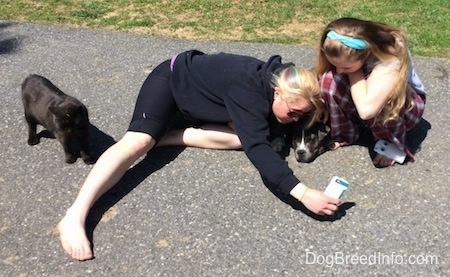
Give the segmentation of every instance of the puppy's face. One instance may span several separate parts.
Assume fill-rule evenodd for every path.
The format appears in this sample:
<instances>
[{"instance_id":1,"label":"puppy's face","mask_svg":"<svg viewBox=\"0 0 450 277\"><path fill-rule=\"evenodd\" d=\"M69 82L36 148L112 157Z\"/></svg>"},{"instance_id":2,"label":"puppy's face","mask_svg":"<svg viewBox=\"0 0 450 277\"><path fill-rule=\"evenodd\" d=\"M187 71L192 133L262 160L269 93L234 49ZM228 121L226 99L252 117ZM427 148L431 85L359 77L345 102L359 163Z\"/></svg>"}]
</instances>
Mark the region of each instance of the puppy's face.
<instances>
[{"instance_id":1,"label":"puppy's face","mask_svg":"<svg viewBox=\"0 0 450 277\"><path fill-rule=\"evenodd\" d=\"M50 111L55 115L55 123L60 131L71 133L80 130L87 128L89 122L86 110L84 107L70 101L66 101L57 106L49 107Z\"/></svg>"},{"instance_id":2,"label":"puppy's face","mask_svg":"<svg viewBox=\"0 0 450 277\"><path fill-rule=\"evenodd\" d=\"M318 122L308 129L305 129L303 124L300 124L293 127L292 138L292 145L294 152L295 157L298 162L307 163L314 161L316 157L323 153L329 149L330 141L330 128L328 125Z\"/></svg>"}]
</instances>

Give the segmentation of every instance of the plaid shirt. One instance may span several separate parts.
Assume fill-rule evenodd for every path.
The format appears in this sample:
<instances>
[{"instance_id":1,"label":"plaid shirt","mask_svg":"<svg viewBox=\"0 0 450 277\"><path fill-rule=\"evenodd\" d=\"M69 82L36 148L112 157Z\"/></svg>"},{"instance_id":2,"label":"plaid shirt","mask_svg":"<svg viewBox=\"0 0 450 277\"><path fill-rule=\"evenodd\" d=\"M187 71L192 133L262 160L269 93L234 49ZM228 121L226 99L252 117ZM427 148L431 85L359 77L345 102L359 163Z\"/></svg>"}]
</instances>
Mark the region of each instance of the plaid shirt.
<instances>
[{"instance_id":1,"label":"plaid shirt","mask_svg":"<svg viewBox=\"0 0 450 277\"><path fill-rule=\"evenodd\" d=\"M409 130L420 122L425 106L425 95L421 96L415 92L412 93L415 104L412 110L408 111L402 110L397 121L389 121L384 124L381 122L374 122L374 119L363 121L359 116L351 96L348 76L345 74L339 74L334 71L328 71L321 76L320 81L322 96L325 100L330 117L329 118L331 130L331 134L333 141L346 145L354 143L359 137L361 125L369 126L375 139L384 139L393 143L400 149L406 153L412 162L415 160L410 150L405 146L405 139L406 131Z\"/></svg>"}]
</instances>

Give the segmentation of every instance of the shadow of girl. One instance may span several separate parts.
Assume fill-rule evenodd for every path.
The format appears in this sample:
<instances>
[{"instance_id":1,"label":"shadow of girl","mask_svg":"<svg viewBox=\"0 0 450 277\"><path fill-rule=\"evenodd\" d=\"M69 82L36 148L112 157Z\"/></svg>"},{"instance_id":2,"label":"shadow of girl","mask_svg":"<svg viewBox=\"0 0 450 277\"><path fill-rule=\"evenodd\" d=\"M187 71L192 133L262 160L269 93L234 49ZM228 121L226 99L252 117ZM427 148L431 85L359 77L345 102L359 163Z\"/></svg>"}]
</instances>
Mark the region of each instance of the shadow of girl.
<instances>
[{"instance_id":1,"label":"shadow of girl","mask_svg":"<svg viewBox=\"0 0 450 277\"><path fill-rule=\"evenodd\" d=\"M133 167L129 169L117 184L110 190L97 200L91 209L86 222L86 230L87 236L93 249L93 232L105 213L135 188L150 175L171 162L186 148L184 147L163 147L159 148L155 148L143 159Z\"/></svg>"}]
</instances>

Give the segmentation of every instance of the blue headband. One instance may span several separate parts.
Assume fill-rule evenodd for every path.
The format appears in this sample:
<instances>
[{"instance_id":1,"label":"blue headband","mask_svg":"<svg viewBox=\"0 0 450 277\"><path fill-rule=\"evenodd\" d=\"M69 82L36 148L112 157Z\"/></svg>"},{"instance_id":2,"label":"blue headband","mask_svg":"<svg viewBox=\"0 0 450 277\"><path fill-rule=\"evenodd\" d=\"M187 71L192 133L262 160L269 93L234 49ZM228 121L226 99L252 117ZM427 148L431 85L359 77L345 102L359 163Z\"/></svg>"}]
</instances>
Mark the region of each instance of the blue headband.
<instances>
[{"instance_id":1,"label":"blue headband","mask_svg":"<svg viewBox=\"0 0 450 277\"><path fill-rule=\"evenodd\" d=\"M339 42L350 48L358 50L362 50L366 48L366 43L364 40L347 36L341 35L337 33L333 30L332 30L327 33L327 38L338 41Z\"/></svg>"}]
</instances>

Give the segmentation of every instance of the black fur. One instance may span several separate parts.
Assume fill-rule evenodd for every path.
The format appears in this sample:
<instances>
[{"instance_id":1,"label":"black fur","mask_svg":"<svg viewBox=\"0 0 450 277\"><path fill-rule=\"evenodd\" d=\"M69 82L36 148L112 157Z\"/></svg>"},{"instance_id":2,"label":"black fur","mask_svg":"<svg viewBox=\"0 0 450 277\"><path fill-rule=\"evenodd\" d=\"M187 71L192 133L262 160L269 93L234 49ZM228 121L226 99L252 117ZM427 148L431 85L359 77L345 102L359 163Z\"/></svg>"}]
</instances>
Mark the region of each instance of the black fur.
<instances>
[{"instance_id":1,"label":"black fur","mask_svg":"<svg viewBox=\"0 0 450 277\"><path fill-rule=\"evenodd\" d=\"M36 132L38 123L53 134L63 147L65 154L65 161L68 163L74 163L78 157L74 155L71 145L72 139L78 141L80 149L80 156L86 164L92 164L94 161L88 151L89 145L88 130L90 125L89 121L87 108L77 99L64 93L47 79L39 75L31 74L26 78L22 84L22 97L24 108L25 118L29 128L28 145L34 145L39 143L39 138Z\"/></svg>"},{"instance_id":2,"label":"black fur","mask_svg":"<svg viewBox=\"0 0 450 277\"><path fill-rule=\"evenodd\" d=\"M306 119L288 124L282 124L275 122L271 122L271 144L273 149L278 152L287 151L284 155L285 156L289 155L289 149L285 148L291 147L293 148L295 157L298 162L305 163L309 163L315 160L320 155L329 150L331 142L330 128L326 123L317 122L311 127L307 129L306 126ZM286 144L286 141L290 141L291 143Z\"/></svg>"},{"instance_id":3,"label":"black fur","mask_svg":"<svg viewBox=\"0 0 450 277\"><path fill-rule=\"evenodd\" d=\"M318 122L308 129L307 130L304 122L295 122L291 127L291 139L295 157L298 162L307 163L314 161L318 156L329 150L331 141L330 127L324 123Z\"/></svg>"}]
</instances>

